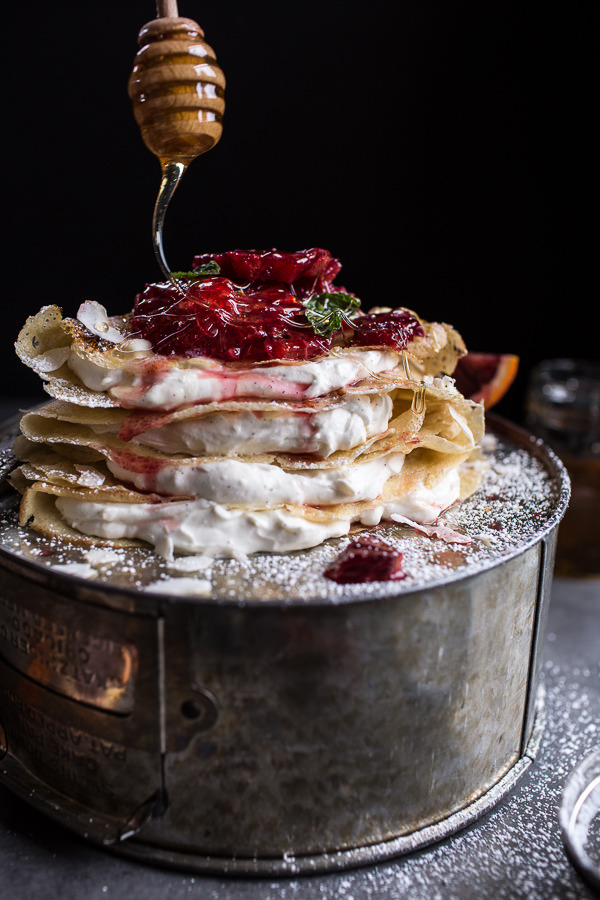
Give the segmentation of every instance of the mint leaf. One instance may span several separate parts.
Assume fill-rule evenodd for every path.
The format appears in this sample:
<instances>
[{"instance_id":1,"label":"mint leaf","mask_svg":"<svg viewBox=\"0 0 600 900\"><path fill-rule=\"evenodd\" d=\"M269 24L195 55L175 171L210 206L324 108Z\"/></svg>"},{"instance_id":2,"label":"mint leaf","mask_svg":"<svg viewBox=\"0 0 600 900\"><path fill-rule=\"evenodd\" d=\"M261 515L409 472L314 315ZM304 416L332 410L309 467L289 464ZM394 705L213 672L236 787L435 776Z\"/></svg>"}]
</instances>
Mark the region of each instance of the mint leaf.
<instances>
[{"instance_id":1,"label":"mint leaf","mask_svg":"<svg viewBox=\"0 0 600 900\"><path fill-rule=\"evenodd\" d=\"M349 324L359 305L359 300L351 295L341 291L339 292L325 292L311 296L304 304L305 314L308 320L316 334L330 335L341 327L343 323Z\"/></svg>"},{"instance_id":2,"label":"mint leaf","mask_svg":"<svg viewBox=\"0 0 600 900\"><path fill-rule=\"evenodd\" d=\"M202 266L190 271L183 271L171 273L174 278L178 280L196 280L207 276L218 275L220 274L220 267L216 261L212 260Z\"/></svg>"}]
</instances>

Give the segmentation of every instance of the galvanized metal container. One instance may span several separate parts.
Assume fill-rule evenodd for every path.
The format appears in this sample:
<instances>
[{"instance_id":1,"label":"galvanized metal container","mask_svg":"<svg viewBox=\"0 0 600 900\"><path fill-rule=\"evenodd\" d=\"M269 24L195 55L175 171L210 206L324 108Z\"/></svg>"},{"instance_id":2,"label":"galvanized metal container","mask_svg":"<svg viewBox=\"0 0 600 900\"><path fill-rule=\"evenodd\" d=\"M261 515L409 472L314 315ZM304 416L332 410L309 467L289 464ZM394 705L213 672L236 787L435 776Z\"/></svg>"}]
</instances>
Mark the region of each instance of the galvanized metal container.
<instances>
[{"instance_id":1,"label":"galvanized metal container","mask_svg":"<svg viewBox=\"0 0 600 900\"><path fill-rule=\"evenodd\" d=\"M325 554L335 555L339 543L284 559L217 564L214 596L201 598L145 589L141 562L129 587L122 572L90 582L53 565L54 548L15 525L13 497L6 493L0 547L0 780L29 802L85 837L142 859L201 871L267 874L327 870L376 861L423 846L465 825L503 796L533 760L544 723L538 652L547 605L557 527L568 502L568 479L560 462L543 444L508 423L496 420L492 428L500 440L501 474L455 514L465 530L477 532L472 548L458 550L401 528L382 531L402 543L414 574L402 582L327 588L321 576ZM488 535L507 533L499 548ZM7 447L15 423L4 428ZM72 560L82 551L65 549Z\"/></svg>"}]
</instances>

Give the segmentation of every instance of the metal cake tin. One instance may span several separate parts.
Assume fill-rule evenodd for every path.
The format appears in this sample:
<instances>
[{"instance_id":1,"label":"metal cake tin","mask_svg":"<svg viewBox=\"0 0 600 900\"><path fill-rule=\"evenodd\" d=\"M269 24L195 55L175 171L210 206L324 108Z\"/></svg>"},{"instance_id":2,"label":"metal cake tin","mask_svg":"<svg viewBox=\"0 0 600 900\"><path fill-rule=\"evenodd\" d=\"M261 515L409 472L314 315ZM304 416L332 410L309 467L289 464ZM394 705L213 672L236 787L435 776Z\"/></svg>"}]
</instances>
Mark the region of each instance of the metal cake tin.
<instances>
[{"instance_id":1,"label":"metal cake tin","mask_svg":"<svg viewBox=\"0 0 600 900\"><path fill-rule=\"evenodd\" d=\"M474 536L472 545L453 546L399 527L377 530L404 548L412 576L403 581L339 587L322 579L323 560L335 556L344 539L302 554L217 563L210 596L177 595L152 567L163 565L148 551L94 580L69 573L69 561L81 559L81 549L58 546L17 526L13 491L5 487L0 536L0 781L26 801L89 840L148 862L203 872L257 875L326 871L379 861L423 847L469 824L506 794L535 758L543 728L543 692L539 676L539 652L547 609L557 529L569 499L569 481L561 462L544 444L510 423L491 417L488 425L501 445L500 475L455 511L454 523ZM9 469L14 420L4 426L5 469Z\"/></svg>"}]
</instances>

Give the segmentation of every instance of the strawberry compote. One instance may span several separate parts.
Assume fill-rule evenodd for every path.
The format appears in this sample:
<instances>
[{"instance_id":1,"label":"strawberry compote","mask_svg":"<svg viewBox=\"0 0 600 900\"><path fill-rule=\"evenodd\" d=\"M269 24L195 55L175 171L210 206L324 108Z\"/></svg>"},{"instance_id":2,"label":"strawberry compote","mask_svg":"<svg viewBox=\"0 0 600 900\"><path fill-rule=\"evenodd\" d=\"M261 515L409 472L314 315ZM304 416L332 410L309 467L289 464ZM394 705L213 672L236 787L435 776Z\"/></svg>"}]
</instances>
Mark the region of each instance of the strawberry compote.
<instances>
[{"instance_id":1,"label":"strawberry compote","mask_svg":"<svg viewBox=\"0 0 600 900\"><path fill-rule=\"evenodd\" d=\"M150 284L136 298L131 323L132 332L150 341L155 352L163 356L210 357L229 362L262 362L272 360L308 360L324 354L333 346L390 347L401 351L415 336L424 334L419 321L405 310L369 315L356 314L357 298L333 283L342 266L326 250L314 248L294 253L275 251L234 251L196 256L193 263L197 272L218 266L218 274L182 276L178 287L170 284ZM315 304L319 315L332 296L337 314L318 329L306 315L311 303ZM347 299L351 316L343 314Z\"/></svg>"},{"instance_id":2,"label":"strawberry compote","mask_svg":"<svg viewBox=\"0 0 600 900\"><path fill-rule=\"evenodd\" d=\"M335 278L341 269L339 261L333 258L328 251L318 248L314 248L293 253L274 250L264 251L248 251L236 250L219 253L197 255L194 259L194 268L201 268L212 262L216 262L220 269L220 274L242 284L272 282L293 285L296 296L303 298L313 292L318 292L331 287Z\"/></svg>"},{"instance_id":3,"label":"strawberry compote","mask_svg":"<svg viewBox=\"0 0 600 900\"><path fill-rule=\"evenodd\" d=\"M279 285L252 286L244 291L228 278L216 276L185 284L185 296L169 285L148 285L137 298L131 324L132 329L150 341L155 352L168 356L175 355L187 357L204 356L229 361L262 361L272 359L308 359L324 353L332 346L332 336L317 336L306 319L301 302L286 287Z\"/></svg>"}]
</instances>

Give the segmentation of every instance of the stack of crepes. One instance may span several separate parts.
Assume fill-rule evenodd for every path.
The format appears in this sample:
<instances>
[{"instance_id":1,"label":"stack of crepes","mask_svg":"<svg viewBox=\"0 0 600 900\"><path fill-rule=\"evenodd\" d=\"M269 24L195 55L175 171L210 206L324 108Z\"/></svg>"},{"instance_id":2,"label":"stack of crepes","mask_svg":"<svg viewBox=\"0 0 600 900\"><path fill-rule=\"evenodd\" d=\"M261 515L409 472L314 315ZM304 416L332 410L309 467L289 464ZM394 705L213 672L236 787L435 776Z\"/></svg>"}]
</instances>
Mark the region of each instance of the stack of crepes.
<instances>
[{"instance_id":1,"label":"stack of crepes","mask_svg":"<svg viewBox=\"0 0 600 900\"><path fill-rule=\"evenodd\" d=\"M27 321L15 345L20 358L40 375L53 401L24 415L15 448L20 464L12 480L22 494L20 522L39 532L89 546L151 544L162 557L177 554L240 556L261 551L279 553L317 546L325 540L386 521L430 523L477 487L477 466L468 463L483 434L483 407L460 395L451 376L465 349L461 336L449 325L426 322L407 310L361 312L352 294L352 314L337 316L327 334L327 298L337 298L331 308L339 311L345 289L332 286L340 266L324 250L293 253L235 251L210 257L220 274L189 279L177 292L170 284L148 286L137 298L133 314L109 317L100 303L85 301L75 318L63 318L58 307L49 305ZM288 313L278 344L267 328L260 331L261 313L280 310L283 296ZM218 355L206 355L206 340L217 327ZM226 340L239 332L258 337L239 352L240 339ZM310 300L318 296L317 316L309 319ZM203 337L193 344L199 322ZM212 325L202 318L208 308Z\"/></svg>"}]
</instances>

